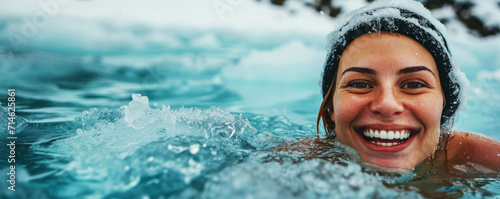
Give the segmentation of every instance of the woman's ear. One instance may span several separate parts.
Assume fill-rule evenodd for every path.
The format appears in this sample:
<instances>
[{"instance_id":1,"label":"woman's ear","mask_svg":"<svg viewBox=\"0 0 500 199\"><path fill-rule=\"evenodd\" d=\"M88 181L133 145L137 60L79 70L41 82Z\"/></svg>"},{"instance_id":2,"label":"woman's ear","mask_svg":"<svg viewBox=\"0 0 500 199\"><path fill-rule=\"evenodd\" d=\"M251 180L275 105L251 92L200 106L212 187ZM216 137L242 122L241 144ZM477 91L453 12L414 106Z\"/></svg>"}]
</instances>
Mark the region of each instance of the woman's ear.
<instances>
[{"instance_id":1,"label":"woman's ear","mask_svg":"<svg viewBox=\"0 0 500 199\"><path fill-rule=\"evenodd\" d=\"M442 109L443 111L446 105L446 99L445 94L443 89L441 89L443 97L443 104Z\"/></svg>"},{"instance_id":2,"label":"woman's ear","mask_svg":"<svg viewBox=\"0 0 500 199\"><path fill-rule=\"evenodd\" d=\"M335 117L333 109L329 111L330 117L333 123L334 121L335 123Z\"/></svg>"}]
</instances>

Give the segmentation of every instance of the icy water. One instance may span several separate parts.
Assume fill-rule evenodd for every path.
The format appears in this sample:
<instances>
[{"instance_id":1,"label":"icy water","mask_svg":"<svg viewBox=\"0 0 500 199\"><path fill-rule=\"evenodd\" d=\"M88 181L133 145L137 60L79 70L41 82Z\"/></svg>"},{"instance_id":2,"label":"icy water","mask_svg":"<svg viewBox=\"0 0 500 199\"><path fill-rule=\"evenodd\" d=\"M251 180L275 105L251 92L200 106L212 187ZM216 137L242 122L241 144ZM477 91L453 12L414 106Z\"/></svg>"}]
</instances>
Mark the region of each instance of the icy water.
<instances>
[{"instance_id":1,"label":"icy water","mask_svg":"<svg viewBox=\"0 0 500 199\"><path fill-rule=\"evenodd\" d=\"M0 198L458 198L500 198L500 174L478 172L475 165L455 165L449 168L426 161L414 170L400 173L391 173L377 170L361 163L354 154L329 138L316 139L316 115L321 101L319 80L324 57L325 36L330 27L307 29L309 21L292 21L301 17L317 19L312 25L333 23L313 14L305 14L293 9L277 8L253 2L244 8L259 9L271 22L245 30L245 23L231 24L231 16L238 18L234 13L228 13L222 26L215 28L133 23L124 25L121 21L100 22L80 16L54 18L34 37L14 49L6 33L22 31L23 21L15 15L2 16L0 44L1 103L0 118L1 137L0 180ZM482 133L499 140L500 80L499 38L480 39L465 34L461 27L451 26L454 36L450 41L450 46L471 83L466 104L457 117L455 129ZM8 89L15 89L16 117L15 142L16 192L8 190L9 155L8 122ZM118 8L117 14L121 19L125 15ZM242 7L234 7L241 12L249 16ZM279 23L284 17L292 20Z\"/></svg>"}]
</instances>

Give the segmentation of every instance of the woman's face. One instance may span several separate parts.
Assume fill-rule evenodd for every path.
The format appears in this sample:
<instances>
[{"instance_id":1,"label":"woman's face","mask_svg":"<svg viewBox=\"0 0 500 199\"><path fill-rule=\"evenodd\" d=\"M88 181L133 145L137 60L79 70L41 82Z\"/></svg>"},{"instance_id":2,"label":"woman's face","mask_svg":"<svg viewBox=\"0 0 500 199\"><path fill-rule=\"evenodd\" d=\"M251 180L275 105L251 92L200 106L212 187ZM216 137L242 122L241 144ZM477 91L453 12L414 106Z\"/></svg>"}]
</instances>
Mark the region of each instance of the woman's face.
<instances>
[{"instance_id":1,"label":"woman's face","mask_svg":"<svg viewBox=\"0 0 500 199\"><path fill-rule=\"evenodd\" d=\"M333 112L331 116L335 124L335 132L340 142L355 149L363 161L383 167L412 169L433 152L438 143L440 131L440 121L444 100L436 64L432 56L421 44L406 36L393 33L382 32L367 34L355 39L342 54L339 64L333 101Z\"/></svg>"}]
</instances>

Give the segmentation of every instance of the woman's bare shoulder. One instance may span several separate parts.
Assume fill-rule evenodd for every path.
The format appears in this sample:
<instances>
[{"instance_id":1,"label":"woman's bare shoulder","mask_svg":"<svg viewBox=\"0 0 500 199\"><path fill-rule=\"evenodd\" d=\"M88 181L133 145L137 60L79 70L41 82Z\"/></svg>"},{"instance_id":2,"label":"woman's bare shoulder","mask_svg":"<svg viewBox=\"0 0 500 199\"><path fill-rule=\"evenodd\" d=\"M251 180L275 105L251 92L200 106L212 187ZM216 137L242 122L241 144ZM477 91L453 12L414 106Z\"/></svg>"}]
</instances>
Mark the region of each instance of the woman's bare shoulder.
<instances>
[{"instance_id":1,"label":"woman's bare shoulder","mask_svg":"<svg viewBox=\"0 0 500 199\"><path fill-rule=\"evenodd\" d=\"M459 131L455 131L450 137L446 146L447 157L448 161L451 161L455 164L461 164L474 163L479 164L488 168L496 171L500 171L500 142L494 139L484 135L475 133L465 132Z\"/></svg>"}]
</instances>

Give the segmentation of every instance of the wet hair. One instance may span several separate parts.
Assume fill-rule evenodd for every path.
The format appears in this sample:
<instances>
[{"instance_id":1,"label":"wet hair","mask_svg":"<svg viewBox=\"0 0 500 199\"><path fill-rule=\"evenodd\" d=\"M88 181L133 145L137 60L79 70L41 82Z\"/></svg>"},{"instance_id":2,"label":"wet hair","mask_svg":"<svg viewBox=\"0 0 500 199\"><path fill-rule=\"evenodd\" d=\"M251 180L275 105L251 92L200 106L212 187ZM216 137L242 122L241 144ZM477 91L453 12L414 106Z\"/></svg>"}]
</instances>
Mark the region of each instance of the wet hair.
<instances>
[{"instance_id":1,"label":"wet hair","mask_svg":"<svg viewBox=\"0 0 500 199\"><path fill-rule=\"evenodd\" d=\"M451 54L444 36L441 30L444 26L435 19L429 19L407 9L396 7L376 7L373 9L363 9L355 10L353 14L347 15L348 19L344 25L330 34L331 43L324 67L324 71L322 77L322 87L323 101L319 111L317 121L318 129L320 120L322 119L326 134L333 135L335 124L330 116L333 111L333 96L340 57L349 44L357 38L367 33L387 31L386 32L403 34L411 38L419 43L427 49L433 57L437 66L441 85L446 103L443 109L441 119L441 132L450 132L453 125L455 114L460 104L460 85L456 73L459 73L458 69L455 70L451 58ZM438 22L442 27L435 27Z\"/></svg>"}]
</instances>

